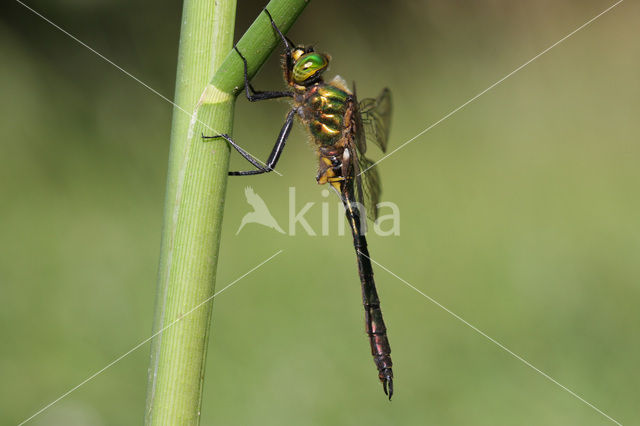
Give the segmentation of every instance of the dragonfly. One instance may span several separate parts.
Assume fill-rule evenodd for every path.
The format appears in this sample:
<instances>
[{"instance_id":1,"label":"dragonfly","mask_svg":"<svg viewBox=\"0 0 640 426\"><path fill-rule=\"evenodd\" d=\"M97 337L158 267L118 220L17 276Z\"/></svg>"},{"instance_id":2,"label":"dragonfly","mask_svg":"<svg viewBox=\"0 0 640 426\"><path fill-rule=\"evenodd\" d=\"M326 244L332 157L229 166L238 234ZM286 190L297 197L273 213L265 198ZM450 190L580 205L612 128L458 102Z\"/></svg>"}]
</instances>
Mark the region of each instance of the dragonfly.
<instances>
[{"instance_id":1,"label":"dragonfly","mask_svg":"<svg viewBox=\"0 0 640 426\"><path fill-rule=\"evenodd\" d=\"M328 67L331 56L314 51L313 46L296 45L280 31L268 10L264 9L274 30L284 46L282 65L288 90L276 91L257 91L249 82L247 61L238 48L234 47L244 64L244 88L247 99L252 102L280 98L291 98L291 107L266 163L262 163L243 149L227 133L202 137L208 139L223 138L256 169L228 172L233 176L257 175L273 171L282 153L296 116L307 129L315 145L319 163L316 179L319 184L328 184L341 198L352 234L356 254L365 314L365 328L370 344L372 356L385 394L391 399L394 389L391 350L376 288L366 237L366 218L375 221L381 189L380 179L373 162L366 157L367 143L373 143L385 153L389 136L391 112L391 93L386 87L377 98L357 100L354 82L353 90L349 89L345 80L338 76L326 83L322 76Z\"/></svg>"}]
</instances>

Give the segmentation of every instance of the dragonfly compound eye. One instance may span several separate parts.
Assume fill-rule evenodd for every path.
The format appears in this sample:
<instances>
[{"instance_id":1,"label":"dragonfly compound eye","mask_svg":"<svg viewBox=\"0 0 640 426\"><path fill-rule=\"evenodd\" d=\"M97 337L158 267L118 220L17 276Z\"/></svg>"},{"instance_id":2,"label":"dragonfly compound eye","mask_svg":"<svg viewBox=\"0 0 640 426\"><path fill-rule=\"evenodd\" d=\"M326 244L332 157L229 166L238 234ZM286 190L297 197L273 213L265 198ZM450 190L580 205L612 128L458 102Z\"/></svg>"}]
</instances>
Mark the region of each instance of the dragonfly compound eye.
<instances>
[{"instance_id":1,"label":"dragonfly compound eye","mask_svg":"<svg viewBox=\"0 0 640 426\"><path fill-rule=\"evenodd\" d=\"M303 84L309 81L313 81L315 77L319 76L328 66L329 61L327 56L316 52L312 52L300 56L293 66L292 75L293 79L296 84Z\"/></svg>"}]
</instances>

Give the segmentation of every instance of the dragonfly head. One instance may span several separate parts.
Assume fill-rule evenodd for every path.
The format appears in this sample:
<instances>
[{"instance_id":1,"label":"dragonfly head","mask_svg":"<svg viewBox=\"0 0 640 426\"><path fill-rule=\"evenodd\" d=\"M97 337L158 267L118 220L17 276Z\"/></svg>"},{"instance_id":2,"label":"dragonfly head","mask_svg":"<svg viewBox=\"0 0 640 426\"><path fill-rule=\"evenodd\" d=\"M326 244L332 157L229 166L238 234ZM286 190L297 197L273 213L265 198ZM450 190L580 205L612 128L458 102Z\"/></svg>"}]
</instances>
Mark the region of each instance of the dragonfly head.
<instances>
[{"instance_id":1,"label":"dragonfly head","mask_svg":"<svg viewBox=\"0 0 640 426\"><path fill-rule=\"evenodd\" d=\"M313 47L307 47L299 46L292 49L291 54L292 63L290 64L290 68L286 74L290 85L302 86L305 87L320 81L322 73L327 69L330 59L328 55L313 51Z\"/></svg>"}]
</instances>

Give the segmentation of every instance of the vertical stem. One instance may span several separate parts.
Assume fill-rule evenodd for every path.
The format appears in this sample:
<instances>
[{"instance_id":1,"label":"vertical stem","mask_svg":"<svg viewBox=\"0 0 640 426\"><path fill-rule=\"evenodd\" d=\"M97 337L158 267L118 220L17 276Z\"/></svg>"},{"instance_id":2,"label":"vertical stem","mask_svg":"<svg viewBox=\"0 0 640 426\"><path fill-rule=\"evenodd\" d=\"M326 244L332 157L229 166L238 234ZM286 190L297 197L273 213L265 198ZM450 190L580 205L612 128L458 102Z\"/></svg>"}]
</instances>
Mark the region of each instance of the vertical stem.
<instances>
[{"instance_id":1,"label":"vertical stem","mask_svg":"<svg viewBox=\"0 0 640 426\"><path fill-rule=\"evenodd\" d=\"M213 297L228 167L229 147L224 140L203 141L199 136L223 133L231 134L234 102L244 83L242 62L232 47L235 0L185 0L183 13L176 85L176 105L172 124L171 145L154 327L154 339L151 350L145 419L146 425L167 424L195 424L199 423L207 344L212 305L209 301ZM261 13L238 44L250 64L249 73L252 77L279 42L265 13ZM286 32L307 4L308 0L272 0L267 6L281 30Z\"/></svg>"},{"instance_id":2,"label":"vertical stem","mask_svg":"<svg viewBox=\"0 0 640 426\"><path fill-rule=\"evenodd\" d=\"M205 304L174 325L170 326L184 314L213 294L228 167L229 150L225 145L201 143L201 133L212 133L211 128L218 132L231 133L234 100L232 96L220 97L205 108L198 108L198 102L203 90L232 47L236 4L235 0L184 0L176 82L175 101L178 106L174 108L171 136L171 143L154 327L154 334L167 327L153 342L145 417L146 424L198 424L208 335L212 304Z\"/></svg>"}]
</instances>

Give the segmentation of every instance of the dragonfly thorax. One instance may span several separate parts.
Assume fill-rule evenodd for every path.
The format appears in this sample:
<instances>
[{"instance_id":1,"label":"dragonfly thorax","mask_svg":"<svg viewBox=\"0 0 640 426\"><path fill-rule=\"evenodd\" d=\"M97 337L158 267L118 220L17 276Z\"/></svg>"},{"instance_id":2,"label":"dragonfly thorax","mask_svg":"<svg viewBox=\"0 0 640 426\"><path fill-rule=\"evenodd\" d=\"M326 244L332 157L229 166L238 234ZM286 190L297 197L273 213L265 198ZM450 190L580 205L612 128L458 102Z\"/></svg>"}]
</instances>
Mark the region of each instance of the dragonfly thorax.
<instances>
[{"instance_id":1,"label":"dragonfly thorax","mask_svg":"<svg viewBox=\"0 0 640 426\"><path fill-rule=\"evenodd\" d=\"M333 146L340 142L346 123L346 117L351 107L352 96L344 90L329 83L318 83L308 88L303 94L296 97L302 112L301 116L306 125L315 144L319 146Z\"/></svg>"}]
</instances>

